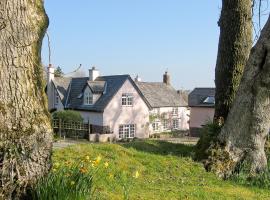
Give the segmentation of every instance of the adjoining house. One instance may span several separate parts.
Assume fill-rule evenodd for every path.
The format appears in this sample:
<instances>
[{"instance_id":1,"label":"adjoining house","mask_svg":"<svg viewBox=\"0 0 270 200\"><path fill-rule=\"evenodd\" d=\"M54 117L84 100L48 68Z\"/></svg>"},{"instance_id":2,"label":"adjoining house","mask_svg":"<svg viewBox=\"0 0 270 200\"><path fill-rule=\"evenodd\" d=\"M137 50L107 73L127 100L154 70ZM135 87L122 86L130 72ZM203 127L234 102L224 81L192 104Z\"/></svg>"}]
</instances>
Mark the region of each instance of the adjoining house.
<instances>
[{"instance_id":1,"label":"adjoining house","mask_svg":"<svg viewBox=\"0 0 270 200\"><path fill-rule=\"evenodd\" d=\"M190 110L190 135L193 136L199 136L201 127L204 125L208 122L213 120L215 108L215 88L195 88L189 95L188 106L189 104Z\"/></svg>"},{"instance_id":2,"label":"adjoining house","mask_svg":"<svg viewBox=\"0 0 270 200\"><path fill-rule=\"evenodd\" d=\"M187 103L181 102L181 98L171 86L165 83L148 84L155 86L150 89L144 91L143 83L139 83L135 81L128 75L101 76L98 70L94 67L90 69L88 77L78 77L74 78L68 77L54 77L54 69L51 65L48 69L48 82L47 89L49 108L51 111L67 109L75 110L81 114L85 122L92 124L92 131L98 133L112 133L116 139L129 138L148 138L153 132L157 130L156 120L153 126L151 122L152 113L163 113L165 108L174 116L172 122L168 121L165 128L169 130L173 125L173 128L179 130L183 128L188 130L188 126L185 122L186 118L182 120L183 115L182 110L187 107ZM163 97L157 94L162 91ZM148 92L152 93L150 97Z\"/></svg>"}]
</instances>

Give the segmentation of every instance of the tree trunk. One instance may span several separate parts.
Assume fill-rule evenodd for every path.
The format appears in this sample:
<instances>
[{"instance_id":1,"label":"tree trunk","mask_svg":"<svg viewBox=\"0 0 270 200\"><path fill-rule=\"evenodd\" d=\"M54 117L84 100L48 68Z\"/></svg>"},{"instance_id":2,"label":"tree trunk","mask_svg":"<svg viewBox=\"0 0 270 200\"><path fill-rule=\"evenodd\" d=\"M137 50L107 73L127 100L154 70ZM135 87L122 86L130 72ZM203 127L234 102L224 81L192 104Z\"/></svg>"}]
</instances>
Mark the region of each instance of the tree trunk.
<instances>
[{"instance_id":1,"label":"tree trunk","mask_svg":"<svg viewBox=\"0 0 270 200\"><path fill-rule=\"evenodd\" d=\"M218 23L220 27L220 34L218 52L215 73L216 94L215 97L215 119L221 119L226 120L228 113L230 109L240 82L245 65L249 56L250 50L252 46L252 0L222 0L222 7L221 16Z\"/></svg>"},{"instance_id":2,"label":"tree trunk","mask_svg":"<svg viewBox=\"0 0 270 200\"><path fill-rule=\"evenodd\" d=\"M1 0L0 3L0 103L0 199L19 199L24 196L28 188L32 186L39 178L47 173L50 167L51 148L52 140L52 134L47 107L46 97L44 91L43 71L40 57L42 40L48 24L48 19L43 6L43 0Z\"/></svg>"},{"instance_id":3,"label":"tree trunk","mask_svg":"<svg viewBox=\"0 0 270 200\"><path fill-rule=\"evenodd\" d=\"M270 18L264 28L258 41L251 51L251 54L246 67L234 102L224 126L219 136L219 144L211 148L211 154L206 165L207 168L216 172L220 176L225 178L231 175L235 171L237 167L243 163L249 163L248 170L253 174L262 171L267 165L267 161L264 149L267 136L269 134L270 122L270 39Z\"/></svg>"}]
</instances>

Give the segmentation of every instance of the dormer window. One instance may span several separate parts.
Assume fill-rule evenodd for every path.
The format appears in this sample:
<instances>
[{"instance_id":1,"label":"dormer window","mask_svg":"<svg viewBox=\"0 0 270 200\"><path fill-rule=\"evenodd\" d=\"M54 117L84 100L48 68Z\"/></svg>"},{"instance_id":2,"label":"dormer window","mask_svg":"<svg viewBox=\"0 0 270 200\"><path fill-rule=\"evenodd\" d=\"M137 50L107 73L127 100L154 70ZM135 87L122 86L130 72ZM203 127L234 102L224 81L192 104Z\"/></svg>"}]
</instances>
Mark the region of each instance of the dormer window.
<instances>
[{"instance_id":1,"label":"dormer window","mask_svg":"<svg viewBox=\"0 0 270 200\"><path fill-rule=\"evenodd\" d=\"M208 96L208 97L204 99L203 103L208 104L215 104L215 97L213 96Z\"/></svg>"},{"instance_id":2,"label":"dormer window","mask_svg":"<svg viewBox=\"0 0 270 200\"><path fill-rule=\"evenodd\" d=\"M122 94L122 105L125 106L132 106L133 104L133 95L131 94L126 93Z\"/></svg>"},{"instance_id":3,"label":"dormer window","mask_svg":"<svg viewBox=\"0 0 270 200\"><path fill-rule=\"evenodd\" d=\"M93 103L93 97L92 93L88 93L90 92L86 93L85 94L85 105L92 105Z\"/></svg>"}]
</instances>

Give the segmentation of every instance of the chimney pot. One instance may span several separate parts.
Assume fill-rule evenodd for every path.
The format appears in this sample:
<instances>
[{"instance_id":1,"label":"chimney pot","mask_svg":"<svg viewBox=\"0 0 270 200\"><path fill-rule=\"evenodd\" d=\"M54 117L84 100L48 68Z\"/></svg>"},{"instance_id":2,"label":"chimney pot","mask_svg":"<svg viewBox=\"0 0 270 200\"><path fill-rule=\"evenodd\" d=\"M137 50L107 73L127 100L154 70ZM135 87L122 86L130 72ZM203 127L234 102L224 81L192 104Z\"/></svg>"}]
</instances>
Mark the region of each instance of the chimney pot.
<instances>
[{"instance_id":1,"label":"chimney pot","mask_svg":"<svg viewBox=\"0 0 270 200\"><path fill-rule=\"evenodd\" d=\"M163 76L163 83L167 84L165 85L170 85L171 83L170 84L170 79L171 79L169 74L167 70Z\"/></svg>"}]
</instances>

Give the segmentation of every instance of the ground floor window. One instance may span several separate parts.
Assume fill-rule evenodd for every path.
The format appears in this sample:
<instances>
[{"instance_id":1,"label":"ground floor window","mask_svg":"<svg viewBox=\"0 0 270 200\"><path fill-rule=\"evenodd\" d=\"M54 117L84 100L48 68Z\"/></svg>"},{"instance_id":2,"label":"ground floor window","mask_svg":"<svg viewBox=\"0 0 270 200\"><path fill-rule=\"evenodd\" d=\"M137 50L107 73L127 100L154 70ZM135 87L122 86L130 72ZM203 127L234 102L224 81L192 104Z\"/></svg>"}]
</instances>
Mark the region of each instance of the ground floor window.
<instances>
[{"instance_id":1,"label":"ground floor window","mask_svg":"<svg viewBox=\"0 0 270 200\"><path fill-rule=\"evenodd\" d=\"M179 119L173 119L173 129L179 129Z\"/></svg>"},{"instance_id":2,"label":"ground floor window","mask_svg":"<svg viewBox=\"0 0 270 200\"><path fill-rule=\"evenodd\" d=\"M164 130L168 130L169 128L169 120L168 119L164 119L163 122L163 128Z\"/></svg>"},{"instance_id":3,"label":"ground floor window","mask_svg":"<svg viewBox=\"0 0 270 200\"><path fill-rule=\"evenodd\" d=\"M134 124L127 124L125 125L120 125L119 128L119 138L134 138L135 136L136 129L136 125Z\"/></svg>"},{"instance_id":4,"label":"ground floor window","mask_svg":"<svg viewBox=\"0 0 270 200\"><path fill-rule=\"evenodd\" d=\"M153 131L158 131L159 130L159 126L158 122L154 122L152 123Z\"/></svg>"}]
</instances>

